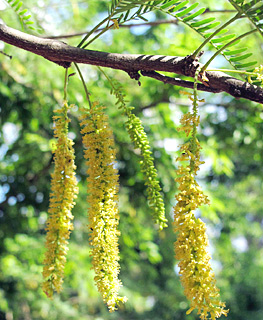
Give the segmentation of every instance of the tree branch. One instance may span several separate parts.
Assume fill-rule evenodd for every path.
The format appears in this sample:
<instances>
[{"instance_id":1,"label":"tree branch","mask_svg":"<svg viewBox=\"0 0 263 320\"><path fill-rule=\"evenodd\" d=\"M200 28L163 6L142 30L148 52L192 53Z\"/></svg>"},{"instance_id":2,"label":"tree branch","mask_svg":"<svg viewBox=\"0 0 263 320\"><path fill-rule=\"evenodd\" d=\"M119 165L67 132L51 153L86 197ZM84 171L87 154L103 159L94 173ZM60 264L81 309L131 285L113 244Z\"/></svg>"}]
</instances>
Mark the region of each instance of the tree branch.
<instances>
[{"instance_id":1,"label":"tree branch","mask_svg":"<svg viewBox=\"0 0 263 320\"><path fill-rule=\"evenodd\" d=\"M83 49L70 46L60 41L41 38L21 32L6 26L0 23L0 40L33 53L41 56L66 68L70 66L71 62L88 64L111 68L126 71L132 78L139 79L140 76L138 71L148 72L157 71L170 72L190 77L194 77L196 69L200 64L190 56L186 57L179 57L158 55L122 54L103 52ZM263 103L263 88L258 87L230 76L221 72L210 71L205 73L208 79L206 91L215 92L223 91L237 98L244 98L256 102ZM158 74L159 80L168 82L168 78ZM183 85L182 81L181 84L177 83L176 85ZM157 80L157 75L154 76Z\"/></svg>"},{"instance_id":2,"label":"tree branch","mask_svg":"<svg viewBox=\"0 0 263 320\"><path fill-rule=\"evenodd\" d=\"M141 73L144 76L150 77L163 82L164 83L171 84L182 87L194 89L194 82L183 80L179 78L174 78L163 75L154 71L146 71L142 70ZM212 88L203 84L198 83L197 85L197 89L201 91L211 92L216 93L221 92L221 90Z\"/></svg>"}]
</instances>

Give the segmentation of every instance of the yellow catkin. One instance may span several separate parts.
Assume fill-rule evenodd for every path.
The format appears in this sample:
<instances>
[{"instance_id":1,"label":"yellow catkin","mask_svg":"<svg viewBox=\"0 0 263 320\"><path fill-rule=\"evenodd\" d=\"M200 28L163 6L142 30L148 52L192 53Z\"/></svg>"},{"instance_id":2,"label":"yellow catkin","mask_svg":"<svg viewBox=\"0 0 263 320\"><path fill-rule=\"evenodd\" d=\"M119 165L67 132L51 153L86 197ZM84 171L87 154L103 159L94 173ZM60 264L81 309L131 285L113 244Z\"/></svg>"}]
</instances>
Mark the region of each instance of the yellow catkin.
<instances>
[{"instance_id":1,"label":"yellow catkin","mask_svg":"<svg viewBox=\"0 0 263 320\"><path fill-rule=\"evenodd\" d=\"M62 288L64 270L68 248L68 241L70 233L73 228L73 216L71 212L74 205L74 200L78 192L77 183L75 172L76 167L74 163L75 155L74 157L73 141L68 138L68 124L70 121L67 116L68 106L65 101L63 108L55 111L58 115L53 117L55 126L54 133L55 138L57 138L56 147L54 154L55 169L52 175L50 201L46 230L47 232L45 245L47 249L45 255L43 273L44 281L42 285L43 290L48 297L52 298L54 291L60 292Z\"/></svg>"},{"instance_id":2,"label":"yellow catkin","mask_svg":"<svg viewBox=\"0 0 263 320\"><path fill-rule=\"evenodd\" d=\"M191 304L187 314L191 313L196 308L201 320L210 319L215 320L222 315L227 316L228 310L224 310L226 304L220 301L219 289L216 286L216 280L210 264L211 257L207 251L208 241L205 224L199 219L195 218L194 211L202 205L210 202L196 181L195 176L201 163L200 158L200 144L196 137L196 129L199 123L196 108L193 113L188 113L182 117L180 131L184 131L188 137L191 133L190 141L180 147L181 155L176 159L182 162L177 171L178 178L176 180L179 184L179 192L176 196L177 203L174 209L174 229L178 236L175 245L175 249L176 259L179 260L179 273L186 297L188 298Z\"/></svg>"},{"instance_id":3,"label":"yellow catkin","mask_svg":"<svg viewBox=\"0 0 263 320\"><path fill-rule=\"evenodd\" d=\"M82 135L83 133L84 156L87 160L87 167L88 196L87 200L89 205L89 222L92 263L95 274L95 281L99 292L102 294L103 300L107 305L110 312L115 311L119 302L125 302L127 297L119 297L118 293L122 284L118 277L120 269L119 262L119 257L118 238L120 234L118 227L119 222L118 203L118 177L115 159L115 152L113 134L108 124L108 117L104 114L103 109L105 109L94 102L90 110L82 110L85 114L81 117Z\"/></svg>"}]
</instances>

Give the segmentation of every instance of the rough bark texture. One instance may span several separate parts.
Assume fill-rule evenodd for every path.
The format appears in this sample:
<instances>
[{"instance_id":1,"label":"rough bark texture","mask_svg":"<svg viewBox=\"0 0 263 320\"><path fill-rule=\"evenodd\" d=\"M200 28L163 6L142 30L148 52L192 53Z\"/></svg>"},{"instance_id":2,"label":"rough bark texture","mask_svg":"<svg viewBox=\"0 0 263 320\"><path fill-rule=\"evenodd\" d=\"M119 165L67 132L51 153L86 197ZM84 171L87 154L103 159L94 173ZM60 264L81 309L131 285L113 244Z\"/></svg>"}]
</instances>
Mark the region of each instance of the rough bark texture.
<instances>
[{"instance_id":1,"label":"rough bark texture","mask_svg":"<svg viewBox=\"0 0 263 320\"><path fill-rule=\"evenodd\" d=\"M0 23L0 40L43 57L66 68L69 67L72 62L88 64L111 68L125 71L133 78L138 80L140 76L138 72L141 71L141 75L149 76L166 83L188 87L192 86L191 82L164 76L152 71L159 71L168 72L193 77L195 73L196 68L200 65L197 60L194 60L190 57L182 57L155 55L125 54L110 53L83 49L70 46L61 41L41 38L18 31ZM212 72L205 72L209 82L199 86L200 90L212 92L219 92L223 91L237 98L244 98L256 102L263 103L263 89L259 87L237 79L221 72Z\"/></svg>"}]
</instances>

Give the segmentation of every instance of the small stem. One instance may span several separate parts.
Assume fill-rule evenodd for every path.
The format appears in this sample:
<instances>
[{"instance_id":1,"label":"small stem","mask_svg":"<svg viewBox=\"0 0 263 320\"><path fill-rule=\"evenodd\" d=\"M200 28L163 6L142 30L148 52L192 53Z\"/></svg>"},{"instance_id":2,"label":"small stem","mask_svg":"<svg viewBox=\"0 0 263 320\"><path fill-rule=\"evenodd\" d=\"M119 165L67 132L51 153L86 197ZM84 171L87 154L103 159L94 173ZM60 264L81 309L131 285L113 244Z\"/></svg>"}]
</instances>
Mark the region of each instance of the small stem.
<instances>
[{"instance_id":1,"label":"small stem","mask_svg":"<svg viewBox=\"0 0 263 320\"><path fill-rule=\"evenodd\" d=\"M193 111L196 116L197 113L197 99L198 99L197 95L198 93L197 89L198 77L201 69L202 68L198 67L195 72L194 83L194 92L193 90L194 98L193 107Z\"/></svg>"},{"instance_id":2,"label":"small stem","mask_svg":"<svg viewBox=\"0 0 263 320\"><path fill-rule=\"evenodd\" d=\"M89 45L95 40L99 37L104 33L114 26L114 24L113 24L109 26L104 28L104 29L93 38L87 43L81 48L84 49Z\"/></svg>"},{"instance_id":3,"label":"small stem","mask_svg":"<svg viewBox=\"0 0 263 320\"><path fill-rule=\"evenodd\" d=\"M197 148L196 139L197 141L196 135L197 137L197 121L196 123L198 116L198 93L197 86L198 82L198 78L201 70L201 67L198 67L195 73L194 81L193 98L193 117L194 115L193 125L192 134L190 142L190 150L195 156L196 154ZM191 158L190 161L190 168L191 172L194 172L195 162L196 161Z\"/></svg>"},{"instance_id":4,"label":"small stem","mask_svg":"<svg viewBox=\"0 0 263 320\"><path fill-rule=\"evenodd\" d=\"M67 101L67 93L68 79L68 68L66 68L65 71L64 86L64 101Z\"/></svg>"},{"instance_id":5,"label":"small stem","mask_svg":"<svg viewBox=\"0 0 263 320\"><path fill-rule=\"evenodd\" d=\"M89 106L91 109L92 105L90 99L90 94L85 83L85 81L81 72L77 64L78 63L74 63L75 66L77 70L83 85L86 95L87 100L88 100Z\"/></svg>"},{"instance_id":6,"label":"small stem","mask_svg":"<svg viewBox=\"0 0 263 320\"><path fill-rule=\"evenodd\" d=\"M241 14L242 13L237 13L233 18L229 20L214 32L204 41L202 43L194 52L192 55L194 57L196 57L198 54L206 44L222 30L236 20L240 18Z\"/></svg>"},{"instance_id":7,"label":"small stem","mask_svg":"<svg viewBox=\"0 0 263 320\"><path fill-rule=\"evenodd\" d=\"M240 39L242 39L244 37L257 31L257 29L254 29L250 31L243 34L229 42L218 50L217 51L205 64L202 68L201 71L202 72L204 72L208 66L214 59L218 54L219 54L225 49L229 46L234 43Z\"/></svg>"},{"instance_id":8,"label":"small stem","mask_svg":"<svg viewBox=\"0 0 263 320\"><path fill-rule=\"evenodd\" d=\"M98 67L98 68L103 74L108 81L111 86L114 91L115 89L115 94L116 98L120 98L121 104L121 106L125 112L125 113L128 118L131 114L131 112L127 107L122 95L119 93L115 85L112 81L111 79L105 72L101 67Z\"/></svg>"},{"instance_id":9,"label":"small stem","mask_svg":"<svg viewBox=\"0 0 263 320\"><path fill-rule=\"evenodd\" d=\"M237 70L225 69L208 69L205 71L217 71L222 72L235 73L239 74L252 75L256 76L259 74L255 72L249 72L241 70Z\"/></svg>"},{"instance_id":10,"label":"small stem","mask_svg":"<svg viewBox=\"0 0 263 320\"><path fill-rule=\"evenodd\" d=\"M88 33L82 40L78 45L77 47L79 47L79 49L88 38L92 33L93 33L102 25L110 18L108 17L107 17L103 20L97 25L89 32Z\"/></svg>"},{"instance_id":11,"label":"small stem","mask_svg":"<svg viewBox=\"0 0 263 320\"><path fill-rule=\"evenodd\" d=\"M7 54L1 50L0 49L0 54L2 54L6 56L10 59L12 59L12 56L11 56Z\"/></svg>"},{"instance_id":12,"label":"small stem","mask_svg":"<svg viewBox=\"0 0 263 320\"><path fill-rule=\"evenodd\" d=\"M85 48L92 42L96 39L102 34L108 30L109 30L108 26L106 26L106 27L103 31L98 34L100 35L95 36L93 39L83 46L82 46L84 43L92 33L96 32L98 28L104 24L104 23L108 21L109 24L109 22L114 15L115 14L115 10L113 10L109 16L108 16L103 20L88 33L82 40L79 44L78 47L82 47L83 49ZM111 29L111 26L110 27Z\"/></svg>"},{"instance_id":13,"label":"small stem","mask_svg":"<svg viewBox=\"0 0 263 320\"><path fill-rule=\"evenodd\" d=\"M97 68L98 68L101 73L103 73L103 74L108 81L112 87L112 88L116 89L111 79L105 72L102 68L98 66Z\"/></svg>"},{"instance_id":14,"label":"small stem","mask_svg":"<svg viewBox=\"0 0 263 320\"><path fill-rule=\"evenodd\" d=\"M79 44L78 47L80 47L83 49L84 49L100 36L107 31L113 27L115 25L113 24L109 26L109 23L114 16L115 14L115 10L118 6L120 4L123 0L120 0L118 5L117 6L117 2L115 5L116 6L114 10L112 10L111 14L102 21L89 32L83 39ZM92 33L96 32L99 28L102 25L108 21L108 23L106 27L97 35L94 38L84 45L83 45L84 43ZM127 19L129 20L123 21L125 22L130 20L132 19Z\"/></svg>"}]
</instances>

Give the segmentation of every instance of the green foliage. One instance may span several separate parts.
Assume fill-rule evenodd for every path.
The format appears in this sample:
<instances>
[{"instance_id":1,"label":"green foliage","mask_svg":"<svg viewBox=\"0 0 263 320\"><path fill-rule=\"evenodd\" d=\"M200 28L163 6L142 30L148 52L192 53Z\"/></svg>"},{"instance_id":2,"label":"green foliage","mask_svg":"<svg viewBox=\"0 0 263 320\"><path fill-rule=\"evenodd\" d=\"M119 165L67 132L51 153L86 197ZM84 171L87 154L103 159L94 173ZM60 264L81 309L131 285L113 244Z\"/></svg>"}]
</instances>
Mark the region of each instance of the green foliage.
<instances>
[{"instance_id":1,"label":"green foliage","mask_svg":"<svg viewBox=\"0 0 263 320\"><path fill-rule=\"evenodd\" d=\"M123 23L129 21L133 19L141 19L145 21L149 21L147 19L142 16L155 9L155 5L161 2L162 1L156 0L158 1L135 0L118 0L120 1L113 0L110 9L110 11L113 16L121 14L118 18L118 23Z\"/></svg>"},{"instance_id":2,"label":"green foliage","mask_svg":"<svg viewBox=\"0 0 263 320\"><path fill-rule=\"evenodd\" d=\"M220 24L220 22L215 22L215 17L207 18L203 19L201 16L207 8L202 8L195 10L199 5L196 1L193 5L187 1L179 2L175 0L171 0L162 5L158 4L157 9L176 18L181 22L184 23L198 33L205 39L202 44L197 48L193 54L195 57L209 41L217 51L205 65L202 71L204 71L217 55L221 53L236 69L246 68L254 65L258 62L254 61L244 63L243 60L249 58L253 53L248 53L244 55L239 55L240 52L233 51L229 53L229 47L235 45L243 38L258 30L256 29L249 32L239 35L228 33L229 29L225 28L242 17L240 11L232 18L224 24L217 28Z\"/></svg>"},{"instance_id":3,"label":"green foliage","mask_svg":"<svg viewBox=\"0 0 263 320\"><path fill-rule=\"evenodd\" d=\"M186 25L202 36L204 40L198 48L194 52L191 56L196 57L207 43L210 43L216 50L212 57L207 61L202 69L202 73L206 70L209 64L221 53L229 63L237 70L243 69L247 70L258 62L256 61L244 61L252 56L252 53L242 53L248 49L235 47L229 50L229 48L237 45L241 40L258 31L262 34L262 18L262 8L257 0L253 1L248 4L244 4L243 1L236 1L240 4L242 2L240 9L235 3L235 1L230 1L237 9L237 14L232 18L220 26L220 22L216 21L215 17L206 18L202 19L202 15L206 10L206 8L197 8L199 4L198 2L191 4L188 0L179 2L176 0L158 0L154 1L136 0L112 0L110 7L108 16L94 27L84 38L80 43L79 47L85 48L100 36L114 26L118 28L122 24L131 20L141 19L145 21L149 21L142 16L152 11L158 10L175 18L182 23ZM256 28L244 33L237 35L229 32L228 26L236 22L240 19L244 17L246 15ZM105 23L107 23L104 29L90 41L86 43L84 42ZM112 20L113 24L109 25Z\"/></svg>"},{"instance_id":4,"label":"green foliage","mask_svg":"<svg viewBox=\"0 0 263 320\"><path fill-rule=\"evenodd\" d=\"M191 54L195 57L208 42L217 50L214 54L205 64L202 70L203 73L212 61L221 53L229 63L237 70L243 69L247 70L251 67L258 63L257 61L245 60L251 57L253 54L249 52L244 54L242 53L248 49L235 47L229 50L230 47L235 46L239 43L241 39L248 37L252 33L258 32L262 33L262 24L261 20L262 12L262 8L259 4L259 1L253 1L248 4L244 4L243 1L237 1L241 7L239 8L235 1L230 1L237 9L237 14L232 18L220 26L221 22L215 21L216 17L202 18L202 14L206 11L205 7L197 9L199 2L191 4L188 0L184 1L170 0L142 1L132 0L127 1L121 0L113 0L110 6L108 17L102 21L87 34L79 45L84 48L113 26L118 26L128 21L136 19L148 20L142 16L152 11L158 10L175 18L182 23L186 25L202 36L204 40L200 46ZM256 28L244 33L238 35L233 33L229 33L229 29L227 27L245 16L254 24ZM84 45L85 41L93 33L106 22L108 23L102 32L101 32L90 41ZM110 25L109 22L114 20L118 21Z\"/></svg>"},{"instance_id":5,"label":"green foliage","mask_svg":"<svg viewBox=\"0 0 263 320\"><path fill-rule=\"evenodd\" d=\"M260 0L254 0L250 1L242 0L243 1L237 0L229 0L230 3L241 13L248 18L251 22L257 29L262 36L263 36L263 25L262 21L263 17L263 8L262 1Z\"/></svg>"},{"instance_id":6,"label":"green foliage","mask_svg":"<svg viewBox=\"0 0 263 320\"><path fill-rule=\"evenodd\" d=\"M22 8L23 4L23 2L19 0L6 0L14 10L17 14L22 25L24 25L28 28L34 30L36 29L32 26L35 23L30 19L31 17L31 13L30 15L28 9L24 9Z\"/></svg>"}]
</instances>

